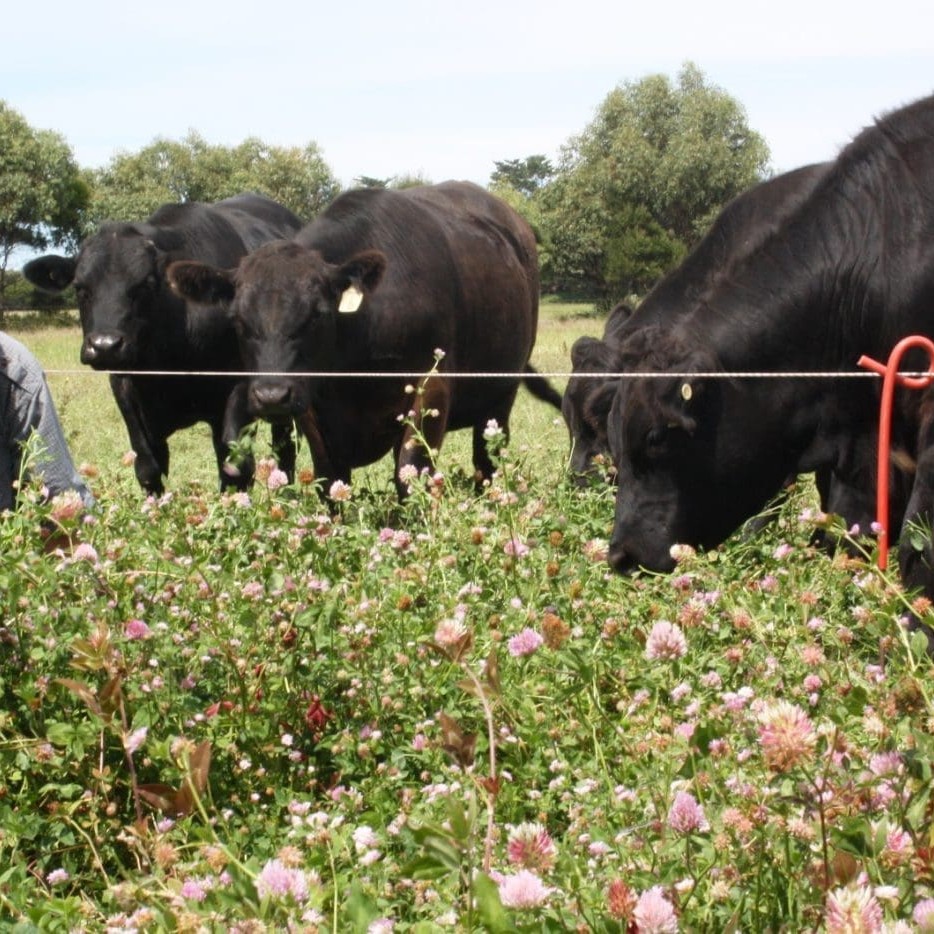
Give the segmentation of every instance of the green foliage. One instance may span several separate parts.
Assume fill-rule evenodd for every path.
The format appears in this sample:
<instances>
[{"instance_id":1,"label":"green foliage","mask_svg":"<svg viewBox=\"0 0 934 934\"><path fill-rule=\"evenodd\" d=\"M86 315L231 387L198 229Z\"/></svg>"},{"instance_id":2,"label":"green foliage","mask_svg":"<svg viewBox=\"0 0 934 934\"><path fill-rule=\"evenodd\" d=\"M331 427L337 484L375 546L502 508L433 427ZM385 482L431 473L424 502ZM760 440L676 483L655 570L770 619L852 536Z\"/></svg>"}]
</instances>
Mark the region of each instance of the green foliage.
<instances>
[{"instance_id":1,"label":"green foliage","mask_svg":"<svg viewBox=\"0 0 934 934\"><path fill-rule=\"evenodd\" d=\"M657 278L659 269L667 269L693 245L725 203L763 177L769 154L763 139L748 127L742 106L722 90L708 84L695 65L686 64L674 85L662 74L618 86L606 97L593 121L565 147L556 179L541 191L544 225L553 260L549 273L560 289L579 281L610 300L646 290Z\"/></svg>"},{"instance_id":2,"label":"green foliage","mask_svg":"<svg viewBox=\"0 0 934 934\"><path fill-rule=\"evenodd\" d=\"M608 309L616 302L632 294L642 294L683 258L685 251L683 244L662 228L642 205L626 205L610 219L606 233L603 272L611 291L603 298L603 306Z\"/></svg>"},{"instance_id":3,"label":"green foliage","mask_svg":"<svg viewBox=\"0 0 934 934\"><path fill-rule=\"evenodd\" d=\"M394 189L398 190L432 184L431 180L420 173L406 173L386 178L380 178L368 176L359 176L354 179L355 186L362 188Z\"/></svg>"},{"instance_id":4,"label":"green foliage","mask_svg":"<svg viewBox=\"0 0 934 934\"><path fill-rule=\"evenodd\" d=\"M430 179L422 173L403 173L392 178L388 187L399 190L433 184Z\"/></svg>"},{"instance_id":5,"label":"green foliage","mask_svg":"<svg viewBox=\"0 0 934 934\"><path fill-rule=\"evenodd\" d=\"M323 159L316 144L311 142L305 148L269 146L253 136L234 147L209 144L193 130L183 141L158 139L137 153L123 153L114 157L109 165L95 174L91 214L95 223L105 220L135 220L148 216L162 203L188 201L216 201L246 191L255 191L273 198L292 210L301 218L310 220L339 192L339 185Z\"/></svg>"},{"instance_id":6,"label":"green foliage","mask_svg":"<svg viewBox=\"0 0 934 934\"><path fill-rule=\"evenodd\" d=\"M866 559L830 559L812 548L811 488L802 484L765 531L706 554L683 551L675 574L626 578L609 575L604 558L613 497L608 485L582 490L560 480L552 448L535 458L517 429L508 450L492 428L488 439L500 470L481 493L458 471L416 483L402 508L390 489L357 484L330 514L311 483L279 488L265 464L250 495L207 493L194 483L147 501L103 466L93 483L100 510L86 518L26 490L22 510L0 521L0 916L4 924L80 930L221 928L250 922L275 930L306 926L363 932L387 918L404 930L626 931L636 902L656 886L684 930L820 929L828 901L851 891L878 902L886 921L905 920L934 887L931 857L931 660L897 623L908 607L897 586ZM651 649L663 619L684 639ZM675 820L679 793L703 810Z\"/></svg>"},{"instance_id":7,"label":"green foliage","mask_svg":"<svg viewBox=\"0 0 934 934\"><path fill-rule=\"evenodd\" d=\"M520 159L513 159L494 162L495 169L490 178L490 187L494 190L504 187L513 189L526 197L531 197L553 178L555 170L548 158L540 153Z\"/></svg>"},{"instance_id":8,"label":"green foliage","mask_svg":"<svg viewBox=\"0 0 934 934\"><path fill-rule=\"evenodd\" d=\"M0 100L0 310L3 306L6 268L13 250L18 247L44 249L50 245L73 245L80 233L84 213L89 197L88 181L76 165L70 148L61 136L51 131L33 129L19 113Z\"/></svg>"},{"instance_id":9,"label":"green foliage","mask_svg":"<svg viewBox=\"0 0 934 934\"><path fill-rule=\"evenodd\" d=\"M393 178L380 178L363 175L355 177L354 182L356 187L365 188L371 188L386 189L390 187Z\"/></svg>"}]
</instances>

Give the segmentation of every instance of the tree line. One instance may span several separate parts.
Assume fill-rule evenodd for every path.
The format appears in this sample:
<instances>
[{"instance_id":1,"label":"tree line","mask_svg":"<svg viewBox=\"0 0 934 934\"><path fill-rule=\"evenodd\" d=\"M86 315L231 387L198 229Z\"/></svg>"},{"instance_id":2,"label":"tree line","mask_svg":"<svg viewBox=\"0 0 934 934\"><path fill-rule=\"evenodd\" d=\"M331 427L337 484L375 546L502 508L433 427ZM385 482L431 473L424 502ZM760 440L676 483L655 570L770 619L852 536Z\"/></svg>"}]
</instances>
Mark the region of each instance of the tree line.
<instances>
[{"instance_id":1,"label":"tree line","mask_svg":"<svg viewBox=\"0 0 934 934\"><path fill-rule=\"evenodd\" d=\"M685 63L674 81L662 74L617 85L600 104L592 121L562 147L556 164L541 154L496 161L488 185L529 220L538 236L543 289L579 294L607 306L620 299L640 295L686 254L728 200L766 176L770 152L763 138L749 127L742 104L707 79L695 64ZM212 145L193 130L181 141L158 138L136 153L117 153L103 169L80 168L64 138L52 130L37 130L0 99L0 309L12 277L7 268L15 248L72 250L104 220L141 220L163 203L177 201L215 201L248 190L265 193L309 221L340 192L341 186L313 140L303 147L275 147L252 136L235 146ZM355 186L402 187L430 182L421 176L402 175L391 178L359 177Z\"/></svg>"}]
</instances>

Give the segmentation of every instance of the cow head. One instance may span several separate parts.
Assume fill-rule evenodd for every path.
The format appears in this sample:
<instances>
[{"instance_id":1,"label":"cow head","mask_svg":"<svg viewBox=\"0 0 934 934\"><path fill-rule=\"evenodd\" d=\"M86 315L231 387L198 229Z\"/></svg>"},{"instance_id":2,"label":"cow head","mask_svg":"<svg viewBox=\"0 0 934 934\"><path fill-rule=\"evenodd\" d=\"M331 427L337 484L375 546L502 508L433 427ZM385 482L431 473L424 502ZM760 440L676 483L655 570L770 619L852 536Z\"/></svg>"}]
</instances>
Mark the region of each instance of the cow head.
<instances>
[{"instance_id":1,"label":"cow head","mask_svg":"<svg viewBox=\"0 0 934 934\"><path fill-rule=\"evenodd\" d=\"M248 402L251 415L275 421L290 419L308 410L316 381L290 375L339 369L337 341L338 318L365 316L367 296L378 286L387 260L379 251L364 251L339 264L329 264L319 252L290 241L277 241L261 247L244 258L235 270L221 270L196 262L178 262L169 267L168 276L173 289L190 300L226 306L232 316L246 370L261 374L250 379Z\"/></svg>"},{"instance_id":2,"label":"cow head","mask_svg":"<svg viewBox=\"0 0 934 934\"><path fill-rule=\"evenodd\" d=\"M570 468L575 477L583 484L593 472L595 463L609 456L609 446L607 436L607 421L616 381L602 376L614 370L613 351L606 342L592 337L581 337L571 347L571 358L574 374L569 380L562 399L562 413L570 434L571 444Z\"/></svg>"},{"instance_id":3,"label":"cow head","mask_svg":"<svg viewBox=\"0 0 934 934\"><path fill-rule=\"evenodd\" d=\"M620 378L608 421L609 444L617 469L617 503L608 561L623 574L641 567L664 572L675 566L670 549L677 544L714 548L745 520L758 512L793 470L781 433L761 389L756 391L745 381L691 375L721 371L717 358L697 341L676 341L654 326L639 334L647 344L640 368L645 372L674 374L670 376Z\"/></svg>"},{"instance_id":4,"label":"cow head","mask_svg":"<svg viewBox=\"0 0 934 934\"><path fill-rule=\"evenodd\" d=\"M26 264L23 269L24 277L37 287L58 293L73 284L75 290L83 334L80 356L82 362L98 369L133 368L140 365L164 334L166 302L178 303L165 287L164 274L168 255L164 247L157 246L154 238L155 232L127 224L108 224L84 242L77 258L71 259L51 255L38 258Z\"/></svg>"}]
</instances>

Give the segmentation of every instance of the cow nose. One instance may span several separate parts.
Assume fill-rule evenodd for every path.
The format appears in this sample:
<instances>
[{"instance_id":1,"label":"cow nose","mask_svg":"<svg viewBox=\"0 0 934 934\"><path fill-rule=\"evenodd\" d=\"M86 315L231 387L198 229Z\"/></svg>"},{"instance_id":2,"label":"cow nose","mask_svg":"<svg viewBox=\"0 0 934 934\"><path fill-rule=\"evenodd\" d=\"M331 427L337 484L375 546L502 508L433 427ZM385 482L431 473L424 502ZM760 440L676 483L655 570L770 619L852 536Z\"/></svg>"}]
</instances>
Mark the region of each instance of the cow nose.
<instances>
[{"instance_id":1,"label":"cow nose","mask_svg":"<svg viewBox=\"0 0 934 934\"><path fill-rule=\"evenodd\" d=\"M253 407L257 413L268 416L285 413L290 410L292 396L290 387L287 383L271 382L255 383L251 390L251 396Z\"/></svg>"},{"instance_id":2,"label":"cow nose","mask_svg":"<svg viewBox=\"0 0 934 934\"><path fill-rule=\"evenodd\" d=\"M619 542L611 541L608 551L607 558L610 565L617 573L624 574L629 574L636 570L637 565L632 556L628 553L623 545Z\"/></svg>"},{"instance_id":3,"label":"cow nose","mask_svg":"<svg viewBox=\"0 0 934 934\"><path fill-rule=\"evenodd\" d=\"M81 353L81 361L86 364L95 365L105 365L120 353L124 342L122 336L116 334L92 333L87 336L83 343Z\"/></svg>"}]
</instances>

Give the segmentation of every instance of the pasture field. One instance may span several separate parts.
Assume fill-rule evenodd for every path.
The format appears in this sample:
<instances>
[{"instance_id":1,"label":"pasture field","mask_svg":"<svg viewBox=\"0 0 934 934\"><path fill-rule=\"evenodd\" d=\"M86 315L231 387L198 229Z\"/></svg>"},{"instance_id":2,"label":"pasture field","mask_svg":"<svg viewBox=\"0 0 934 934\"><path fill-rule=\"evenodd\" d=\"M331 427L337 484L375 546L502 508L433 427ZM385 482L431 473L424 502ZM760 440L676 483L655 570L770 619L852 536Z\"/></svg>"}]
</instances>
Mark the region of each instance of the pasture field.
<instances>
[{"instance_id":1,"label":"pasture field","mask_svg":"<svg viewBox=\"0 0 934 934\"><path fill-rule=\"evenodd\" d=\"M129 446L125 427L105 377L79 363L80 332L75 313L61 313L51 317L52 325L45 324L50 315L7 313L5 329L28 345L47 370L49 381L76 463L91 462L106 474L118 468ZM541 371L566 372L570 369L569 347L580 334L601 335L603 323L589 304L545 300L542 305L539 337L532 363ZM518 444L528 446L530 455L560 474L568 453L567 433L558 413L533 398L523 387L516 402L513 430ZM175 435L169 440L171 462L168 489L181 482L196 481L213 488L216 475L208 426L201 425ZM446 440L441 460L444 467L470 469L470 441L468 432L457 432ZM383 462L361 472L366 483L390 488L392 473L390 457ZM262 429L257 440L257 454L269 443L268 432ZM305 448L300 464L311 464ZM562 390L566 380L556 379L556 387Z\"/></svg>"},{"instance_id":2,"label":"pasture field","mask_svg":"<svg viewBox=\"0 0 934 934\"><path fill-rule=\"evenodd\" d=\"M829 557L808 544L817 525L846 533L814 509L812 487L804 480L763 529L706 554L683 549L673 575L614 576L603 559L613 513L613 491L604 482L579 490L564 478L568 436L556 413L521 390L508 449L491 438L500 470L482 494L471 487L466 433L449 437L430 485L416 484L404 507L396 503L387 462L360 472L332 515L310 484L282 487L266 469L248 496L217 493L208 437L195 430L173 440L168 493L145 500L124 460L127 439L105 379L77 364L78 328L72 319L52 325L10 316L4 326L31 346L46 367L76 460L85 464L99 508L87 517L30 489L19 511L0 520L0 927L14 931L653 932L690 931L934 931L931 662L923 636L906 631L907 613L930 611L876 569L871 540L863 558ZM573 339L603 327L584 307L548 302L533 363L544 371L564 371Z\"/></svg>"}]
</instances>

